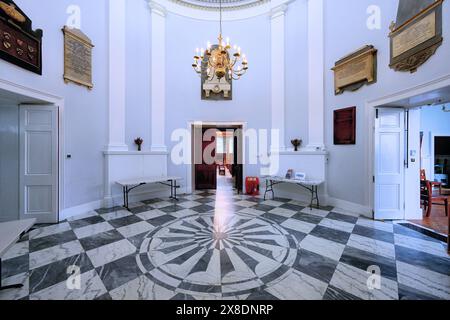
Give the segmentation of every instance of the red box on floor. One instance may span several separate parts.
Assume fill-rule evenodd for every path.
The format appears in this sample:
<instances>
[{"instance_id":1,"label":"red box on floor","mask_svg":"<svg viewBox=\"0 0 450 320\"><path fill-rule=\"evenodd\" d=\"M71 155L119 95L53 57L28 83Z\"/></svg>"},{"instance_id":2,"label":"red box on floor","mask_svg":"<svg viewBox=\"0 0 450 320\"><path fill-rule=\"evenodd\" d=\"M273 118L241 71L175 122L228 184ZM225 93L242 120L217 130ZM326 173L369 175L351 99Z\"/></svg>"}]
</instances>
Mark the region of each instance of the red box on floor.
<instances>
[{"instance_id":1,"label":"red box on floor","mask_svg":"<svg viewBox=\"0 0 450 320\"><path fill-rule=\"evenodd\" d=\"M255 196L259 195L259 186L260 182L258 177L246 177L245 185L246 187L246 194L248 195Z\"/></svg>"}]
</instances>

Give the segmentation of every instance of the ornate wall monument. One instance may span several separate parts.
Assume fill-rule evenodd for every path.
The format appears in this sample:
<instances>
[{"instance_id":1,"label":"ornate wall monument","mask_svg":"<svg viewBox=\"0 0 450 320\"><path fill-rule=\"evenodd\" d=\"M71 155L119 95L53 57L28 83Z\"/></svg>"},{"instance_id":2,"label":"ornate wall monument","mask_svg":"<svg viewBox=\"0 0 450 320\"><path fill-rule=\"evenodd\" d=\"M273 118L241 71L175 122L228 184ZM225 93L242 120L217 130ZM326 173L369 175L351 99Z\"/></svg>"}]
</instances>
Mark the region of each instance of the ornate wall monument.
<instances>
[{"instance_id":1,"label":"ornate wall monument","mask_svg":"<svg viewBox=\"0 0 450 320\"><path fill-rule=\"evenodd\" d=\"M75 83L79 85L85 86L89 89L93 89L92 76L92 50L94 46L89 38L84 33L77 29L72 29L66 26L62 30L64 34L64 79L66 83L71 82Z\"/></svg>"},{"instance_id":2,"label":"ornate wall monument","mask_svg":"<svg viewBox=\"0 0 450 320\"><path fill-rule=\"evenodd\" d=\"M20 8L11 0L0 0L0 58L28 70L41 75L42 73L42 41L43 33L41 29L35 30L32 29L32 22Z\"/></svg>"},{"instance_id":3,"label":"ornate wall monument","mask_svg":"<svg viewBox=\"0 0 450 320\"><path fill-rule=\"evenodd\" d=\"M444 0L400 0L397 16L397 21L391 24L390 43L391 50L390 55L390 67L397 71L405 71L414 72L432 56L443 42L442 31L442 4Z\"/></svg>"},{"instance_id":4,"label":"ornate wall monument","mask_svg":"<svg viewBox=\"0 0 450 320\"><path fill-rule=\"evenodd\" d=\"M341 94L345 91L356 91L366 84L374 84L377 80L377 50L371 45L367 45L350 54L336 62L335 66L331 69L335 72L335 95Z\"/></svg>"}]
</instances>

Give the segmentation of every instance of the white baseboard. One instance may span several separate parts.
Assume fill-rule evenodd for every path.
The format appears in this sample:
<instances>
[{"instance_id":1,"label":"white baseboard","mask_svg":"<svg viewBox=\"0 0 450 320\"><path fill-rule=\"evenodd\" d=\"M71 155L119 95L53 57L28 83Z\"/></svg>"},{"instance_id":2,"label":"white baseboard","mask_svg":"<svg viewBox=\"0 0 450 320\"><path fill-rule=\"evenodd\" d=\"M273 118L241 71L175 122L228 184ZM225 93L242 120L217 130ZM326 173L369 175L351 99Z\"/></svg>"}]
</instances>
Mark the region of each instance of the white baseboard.
<instances>
[{"instance_id":1,"label":"white baseboard","mask_svg":"<svg viewBox=\"0 0 450 320\"><path fill-rule=\"evenodd\" d=\"M373 218L372 209L369 207L343 200L330 197L324 194L319 194L319 198L321 202L321 205L333 206L353 213L357 213L372 219ZM60 214L59 220L62 221L68 218L87 213L104 207L104 199L100 199L95 201L65 209ZM160 197L168 197L168 190L164 188L158 188L150 191L136 192L130 193L129 198L130 203L138 202L144 200ZM276 190L275 196L287 198L308 203L310 202L310 196L306 193L297 193L284 190ZM112 201L113 206L123 206L123 199L121 194L117 194L113 196ZM263 187L261 190L261 197L264 193ZM180 195L183 195L183 190L180 190Z\"/></svg>"},{"instance_id":2,"label":"white baseboard","mask_svg":"<svg viewBox=\"0 0 450 320\"><path fill-rule=\"evenodd\" d=\"M63 221L63 220L90 212L104 207L104 199L100 199L95 201L72 207L64 209L59 216L59 221ZM158 188L150 191L136 192L130 193L129 198L130 204L144 200L160 197L168 197L170 191L165 188ZM114 195L112 199L112 206L123 206L123 197L120 193L120 195ZM178 193L181 195L184 193Z\"/></svg>"},{"instance_id":3,"label":"white baseboard","mask_svg":"<svg viewBox=\"0 0 450 320\"><path fill-rule=\"evenodd\" d=\"M332 206L355 213L362 215L371 219L373 219L373 217L372 208L362 205L358 204L348 201L331 197L328 197L327 200L328 205Z\"/></svg>"},{"instance_id":4,"label":"white baseboard","mask_svg":"<svg viewBox=\"0 0 450 320\"><path fill-rule=\"evenodd\" d=\"M87 213L94 210L98 209L102 207L103 200L97 200L95 201L76 206L64 209L64 210L59 213L59 221L64 221L65 219Z\"/></svg>"}]
</instances>

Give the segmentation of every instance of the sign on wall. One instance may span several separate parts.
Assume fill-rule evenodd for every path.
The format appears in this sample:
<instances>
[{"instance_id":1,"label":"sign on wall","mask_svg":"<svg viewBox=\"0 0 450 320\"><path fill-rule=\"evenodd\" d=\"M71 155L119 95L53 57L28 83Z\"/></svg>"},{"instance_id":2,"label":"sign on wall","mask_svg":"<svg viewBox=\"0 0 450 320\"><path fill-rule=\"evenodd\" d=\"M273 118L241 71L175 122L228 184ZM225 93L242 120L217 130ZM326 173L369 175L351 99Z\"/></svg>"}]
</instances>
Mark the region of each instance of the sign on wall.
<instances>
[{"instance_id":1,"label":"sign on wall","mask_svg":"<svg viewBox=\"0 0 450 320\"><path fill-rule=\"evenodd\" d=\"M414 72L430 58L436 51L442 43L443 39L442 34L442 6L443 0L422 0L416 1L400 0L397 18L397 22L391 24L390 43L391 50L390 55L390 67L397 71L407 71Z\"/></svg>"},{"instance_id":2,"label":"sign on wall","mask_svg":"<svg viewBox=\"0 0 450 320\"><path fill-rule=\"evenodd\" d=\"M335 74L335 95L341 94L345 91L356 91L364 85L367 84L374 84L377 80L377 49L368 45L352 53L338 61L332 69Z\"/></svg>"},{"instance_id":3,"label":"sign on wall","mask_svg":"<svg viewBox=\"0 0 450 320\"><path fill-rule=\"evenodd\" d=\"M27 70L31 71L40 75L42 74L42 39L43 33L41 29L35 30L32 29L32 22L20 8L11 0L0 0L0 58Z\"/></svg>"},{"instance_id":4,"label":"sign on wall","mask_svg":"<svg viewBox=\"0 0 450 320\"><path fill-rule=\"evenodd\" d=\"M334 111L334 145L352 145L356 144L356 107L347 108Z\"/></svg>"},{"instance_id":5,"label":"sign on wall","mask_svg":"<svg viewBox=\"0 0 450 320\"><path fill-rule=\"evenodd\" d=\"M85 86L89 89L93 89L92 70L92 50L94 46L89 38L79 29L72 29L66 26L63 28L64 38L64 79L66 83L71 82L75 83L79 85Z\"/></svg>"}]
</instances>

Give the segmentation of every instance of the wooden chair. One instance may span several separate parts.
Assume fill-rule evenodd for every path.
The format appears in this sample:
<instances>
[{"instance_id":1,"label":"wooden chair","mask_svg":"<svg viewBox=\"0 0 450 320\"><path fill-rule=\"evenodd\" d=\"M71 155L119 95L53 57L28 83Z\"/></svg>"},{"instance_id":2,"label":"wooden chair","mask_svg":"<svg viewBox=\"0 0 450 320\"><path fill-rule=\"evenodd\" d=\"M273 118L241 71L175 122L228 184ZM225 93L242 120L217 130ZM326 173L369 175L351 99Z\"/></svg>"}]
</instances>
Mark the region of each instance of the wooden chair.
<instances>
[{"instance_id":1,"label":"wooden chair","mask_svg":"<svg viewBox=\"0 0 450 320\"><path fill-rule=\"evenodd\" d=\"M430 181L430 182L432 186L432 190L434 187L438 187L439 189L439 193L441 196L442 192L442 183L440 182ZM426 175L426 171L423 169L421 169L420 173L420 177L421 181L427 181Z\"/></svg>"},{"instance_id":2,"label":"wooden chair","mask_svg":"<svg viewBox=\"0 0 450 320\"><path fill-rule=\"evenodd\" d=\"M448 198L445 196L437 195L433 195L433 187L432 182L431 182L427 180L423 181L422 179L421 184L421 201L424 207L424 210L426 210L426 217L429 217L431 213L432 207L434 205L441 205L445 206L445 211L447 217L449 212L448 209Z\"/></svg>"}]
</instances>

